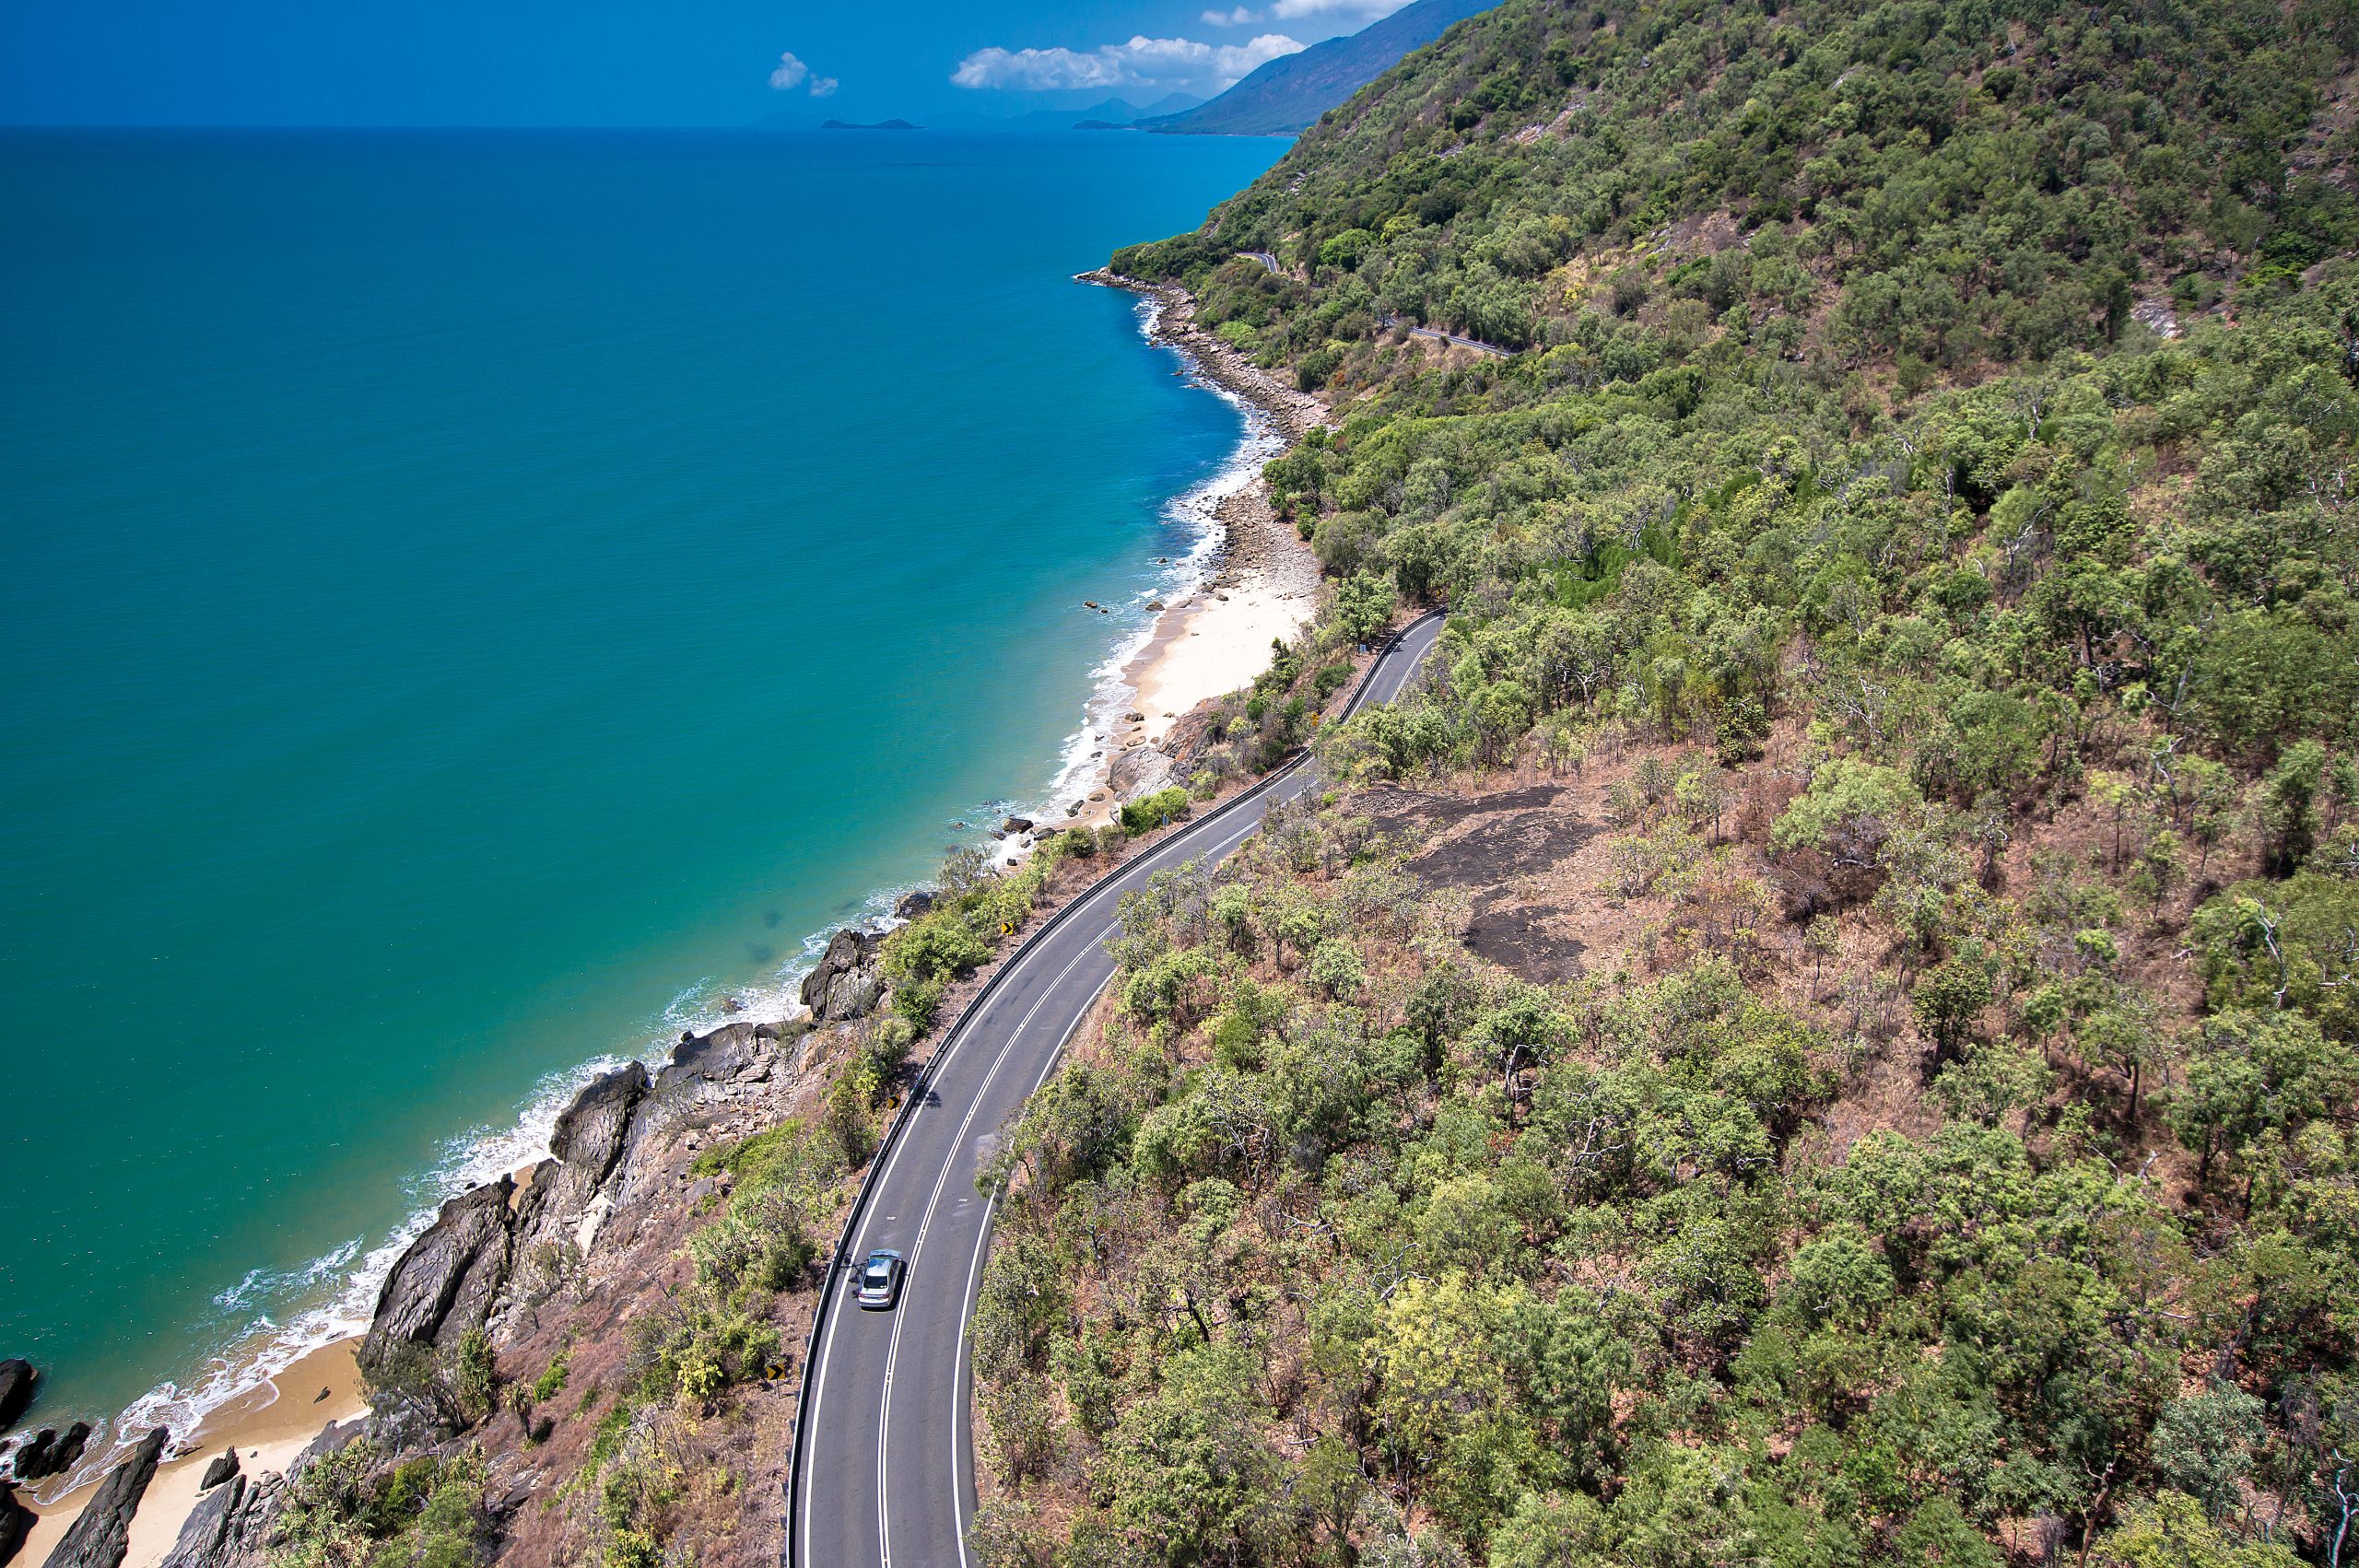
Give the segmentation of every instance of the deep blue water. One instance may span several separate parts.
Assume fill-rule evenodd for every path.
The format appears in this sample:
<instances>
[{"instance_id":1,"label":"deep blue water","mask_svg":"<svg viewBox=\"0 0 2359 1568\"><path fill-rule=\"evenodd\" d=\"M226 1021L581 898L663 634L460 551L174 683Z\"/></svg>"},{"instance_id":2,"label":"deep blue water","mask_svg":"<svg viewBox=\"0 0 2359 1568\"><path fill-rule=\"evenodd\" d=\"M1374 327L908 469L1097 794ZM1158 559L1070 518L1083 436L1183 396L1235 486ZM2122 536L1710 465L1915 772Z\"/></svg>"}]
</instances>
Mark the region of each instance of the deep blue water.
<instances>
[{"instance_id":1,"label":"deep blue water","mask_svg":"<svg viewBox=\"0 0 2359 1568\"><path fill-rule=\"evenodd\" d=\"M42 1416L108 1412L354 1292L367 1258L467 1168L498 1168L586 1061L651 1050L719 1000L776 985L810 936L930 872L960 820L1047 788L1103 662L1139 612L1109 623L1079 602L1138 605L1193 541L1166 506L1231 455L1239 416L1142 341L1130 298L1070 281L1121 242L1180 230L1275 158L1277 143L1215 138L700 134L7 135L0 142L0 1059L8 1090L0 1121L0 1349L51 1369Z\"/></svg>"}]
</instances>

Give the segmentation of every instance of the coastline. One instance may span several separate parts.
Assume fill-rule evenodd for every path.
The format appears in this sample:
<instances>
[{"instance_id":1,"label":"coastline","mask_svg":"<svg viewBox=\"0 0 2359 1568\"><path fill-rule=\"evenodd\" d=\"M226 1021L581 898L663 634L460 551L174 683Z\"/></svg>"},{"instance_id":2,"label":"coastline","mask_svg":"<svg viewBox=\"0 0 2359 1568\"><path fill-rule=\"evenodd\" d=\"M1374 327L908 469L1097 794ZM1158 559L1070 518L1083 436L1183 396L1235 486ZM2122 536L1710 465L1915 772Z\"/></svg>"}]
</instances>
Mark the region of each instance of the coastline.
<instances>
[{"instance_id":1,"label":"coastline","mask_svg":"<svg viewBox=\"0 0 2359 1568\"><path fill-rule=\"evenodd\" d=\"M1296 636L1315 614L1320 574L1309 548L1271 509L1261 465L1327 419L1323 405L1250 366L1193 321L1193 300L1182 291L1097 272L1080 279L1139 295L1142 334L1181 357L1181 373L1241 409L1248 423L1237 453L1219 475L1172 503L1203 513L1205 538L1185 559L1196 580L1168 592L1144 633L1115 652L1041 809L1041 832L1008 841L1005 864L1016 864L1035 839L1069 825L1097 825L1114 818L1123 802L1168 783L1178 759L1168 750L1180 720L1201 706L1250 684L1267 664L1272 639ZM231 1369L229 1392L173 1441L131 1521L130 1568L151 1568L170 1552L211 1457L234 1446L246 1476L285 1471L327 1429L365 1411L353 1355L360 1342L352 1307L374 1297L398 1259L436 1218L438 1197L348 1270L343 1290ZM607 1055L552 1079L508 1130L482 1129L438 1176L446 1198L480 1184L488 1164L509 1171L546 1154L557 1116L592 1079L624 1059ZM23 1548L29 1561L43 1560L126 1446L126 1433L151 1427L191 1397L168 1384L108 1421L101 1440L59 1490L26 1489L40 1515ZM729 1017L672 1016L698 1035L737 1020L802 1011L791 999L801 976L783 971L774 995L767 987ZM870 902L880 916L904 889L885 889ZM827 944L825 932L804 944L803 960L815 961ZM669 1046L646 1052L651 1068L672 1057ZM1058 801L1081 806L1069 816Z\"/></svg>"},{"instance_id":2,"label":"coastline","mask_svg":"<svg viewBox=\"0 0 2359 1568\"><path fill-rule=\"evenodd\" d=\"M1272 509L1260 466L1332 420L1324 404L1255 367L1194 320L1195 299L1179 287L1149 284L1099 268L1077 275L1077 281L1128 291L1142 300L1142 331L1151 343L1177 353L1188 376L1243 411L1249 425L1239 455L1264 451L1233 484L1216 486L1208 510L1209 535L1196 582L1174 592L1122 666L1118 682L1129 703L1103 737L1108 759L1095 788L1105 790L1104 805L1075 820L1094 824L1110 818L1115 804L1170 777L1168 745L1180 720L1203 704L1250 685L1267 666L1271 642L1297 635L1316 612L1321 573L1309 547Z\"/></svg>"},{"instance_id":3,"label":"coastline","mask_svg":"<svg viewBox=\"0 0 2359 1568\"><path fill-rule=\"evenodd\" d=\"M187 1437L176 1436L132 1517L123 1568L157 1568L170 1552L185 1519L197 1503L205 1469L225 1450L235 1450L241 1473L252 1478L269 1472L283 1473L328 1428L365 1411L355 1354L360 1340L350 1336L324 1344L211 1413ZM39 1514L21 1548L22 1562L42 1562L96 1492L104 1471L96 1471L44 1504L29 1490Z\"/></svg>"}]
</instances>

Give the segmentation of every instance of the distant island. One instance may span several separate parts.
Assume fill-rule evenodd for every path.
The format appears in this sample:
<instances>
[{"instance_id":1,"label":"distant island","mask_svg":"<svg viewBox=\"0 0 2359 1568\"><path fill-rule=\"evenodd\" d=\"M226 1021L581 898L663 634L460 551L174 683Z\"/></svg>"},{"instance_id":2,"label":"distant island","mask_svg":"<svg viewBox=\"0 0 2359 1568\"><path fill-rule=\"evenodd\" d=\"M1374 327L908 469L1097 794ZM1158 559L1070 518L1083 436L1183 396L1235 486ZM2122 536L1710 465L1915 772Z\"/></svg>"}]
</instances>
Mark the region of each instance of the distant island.
<instances>
[{"instance_id":1,"label":"distant island","mask_svg":"<svg viewBox=\"0 0 2359 1568\"><path fill-rule=\"evenodd\" d=\"M922 128L903 119L896 118L871 123L851 123L830 118L823 123L821 129L834 131L853 131L867 130L888 131L913 131Z\"/></svg>"}]
</instances>

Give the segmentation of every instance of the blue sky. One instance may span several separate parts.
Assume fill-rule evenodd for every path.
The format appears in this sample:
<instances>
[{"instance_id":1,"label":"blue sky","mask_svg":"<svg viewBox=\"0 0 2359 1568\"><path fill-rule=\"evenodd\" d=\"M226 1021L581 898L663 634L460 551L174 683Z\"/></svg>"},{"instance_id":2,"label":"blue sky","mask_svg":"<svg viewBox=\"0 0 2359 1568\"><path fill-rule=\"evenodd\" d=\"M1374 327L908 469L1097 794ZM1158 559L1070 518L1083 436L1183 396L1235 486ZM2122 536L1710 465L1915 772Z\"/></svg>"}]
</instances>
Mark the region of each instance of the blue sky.
<instances>
[{"instance_id":1,"label":"blue sky","mask_svg":"<svg viewBox=\"0 0 2359 1568\"><path fill-rule=\"evenodd\" d=\"M1271 55L1364 26L1403 0L858 0L825 6L773 0L0 0L0 123L199 125L736 125L776 113L863 118L1080 106L1115 96L1142 105L1174 90L1208 97Z\"/></svg>"}]
</instances>

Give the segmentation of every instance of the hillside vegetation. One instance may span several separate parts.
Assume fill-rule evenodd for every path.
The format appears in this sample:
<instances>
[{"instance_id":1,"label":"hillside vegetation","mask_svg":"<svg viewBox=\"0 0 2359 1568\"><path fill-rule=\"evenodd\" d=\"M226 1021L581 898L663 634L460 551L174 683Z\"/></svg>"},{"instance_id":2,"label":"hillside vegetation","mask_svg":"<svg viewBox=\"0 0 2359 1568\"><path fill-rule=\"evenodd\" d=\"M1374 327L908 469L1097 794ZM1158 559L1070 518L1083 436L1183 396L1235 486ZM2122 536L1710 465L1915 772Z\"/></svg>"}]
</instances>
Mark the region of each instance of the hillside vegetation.
<instances>
[{"instance_id":1,"label":"hillside vegetation","mask_svg":"<svg viewBox=\"0 0 2359 1568\"><path fill-rule=\"evenodd\" d=\"M1003 1150L1004 1212L973 1329L988 1497L976 1545L991 1563L1985 1564L2284 1565L2359 1559L2359 647L2350 505L2359 402L2349 70L2359 13L2344 6L1549 5L1511 0L1377 81L1196 233L1121 252L1121 269L1188 285L1229 341L1332 395L1342 425L1271 465L1270 482L1335 579L1340 614L1396 598L1452 611L1427 690L1318 734L1332 795L1216 873L1175 874L1125 909L1115 993ZM1438 324L1519 352L1501 358L1402 335L1390 320Z\"/></svg>"}]
</instances>

